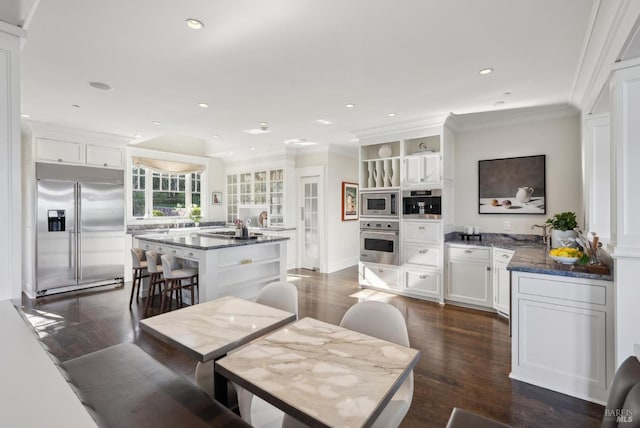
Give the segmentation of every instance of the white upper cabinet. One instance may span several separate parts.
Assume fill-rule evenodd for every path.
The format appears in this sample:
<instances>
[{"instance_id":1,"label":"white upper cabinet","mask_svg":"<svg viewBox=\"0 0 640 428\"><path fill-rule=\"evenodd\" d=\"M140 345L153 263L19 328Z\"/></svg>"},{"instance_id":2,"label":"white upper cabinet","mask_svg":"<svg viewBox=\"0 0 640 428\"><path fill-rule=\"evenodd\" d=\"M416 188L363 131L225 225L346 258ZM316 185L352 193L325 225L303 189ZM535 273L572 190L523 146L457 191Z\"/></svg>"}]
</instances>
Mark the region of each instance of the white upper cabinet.
<instances>
[{"instance_id":1,"label":"white upper cabinet","mask_svg":"<svg viewBox=\"0 0 640 428\"><path fill-rule=\"evenodd\" d=\"M54 140L42 138L38 138L36 144L37 159L40 161L44 161L71 164L81 164L85 163L85 145L81 143Z\"/></svg>"},{"instance_id":2,"label":"white upper cabinet","mask_svg":"<svg viewBox=\"0 0 640 428\"><path fill-rule=\"evenodd\" d=\"M125 159L124 150L120 148L88 144L76 142L64 141L42 138L36 138L36 160L43 162L66 164L85 165L97 167L120 169L124 169Z\"/></svg>"},{"instance_id":3,"label":"white upper cabinet","mask_svg":"<svg viewBox=\"0 0 640 428\"><path fill-rule=\"evenodd\" d=\"M431 153L433 154L414 155L406 156L404 160L405 168L404 185L411 186L419 185L436 186L441 185L442 181L441 168L441 157L439 153Z\"/></svg>"}]
</instances>

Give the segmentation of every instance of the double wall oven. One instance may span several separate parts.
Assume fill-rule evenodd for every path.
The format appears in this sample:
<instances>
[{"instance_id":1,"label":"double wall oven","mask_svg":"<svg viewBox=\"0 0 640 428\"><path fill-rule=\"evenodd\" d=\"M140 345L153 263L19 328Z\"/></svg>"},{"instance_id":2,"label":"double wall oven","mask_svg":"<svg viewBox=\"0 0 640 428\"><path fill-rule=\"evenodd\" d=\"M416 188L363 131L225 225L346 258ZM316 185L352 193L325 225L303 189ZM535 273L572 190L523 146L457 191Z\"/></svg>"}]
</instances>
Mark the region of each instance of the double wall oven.
<instances>
[{"instance_id":1,"label":"double wall oven","mask_svg":"<svg viewBox=\"0 0 640 428\"><path fill-rule=\"evenodd\" d=\"M399 265L399 222L386 220L361 220L360 225L360 261L392 265Z\"/></svg>"}]
</instances>

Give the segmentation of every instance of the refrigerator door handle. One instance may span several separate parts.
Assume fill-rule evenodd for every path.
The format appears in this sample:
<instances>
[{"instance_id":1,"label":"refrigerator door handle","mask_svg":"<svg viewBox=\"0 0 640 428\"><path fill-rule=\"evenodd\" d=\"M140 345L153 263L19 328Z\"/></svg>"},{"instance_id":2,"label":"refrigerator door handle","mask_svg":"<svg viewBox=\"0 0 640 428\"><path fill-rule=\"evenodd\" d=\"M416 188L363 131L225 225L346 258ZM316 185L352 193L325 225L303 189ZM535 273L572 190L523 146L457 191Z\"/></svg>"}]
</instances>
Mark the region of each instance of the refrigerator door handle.
<instances>
[{"instance_id":1,"label":"refrigerator door handle","mask_svg":"<svg viewBox=\"0 0 640 428\"><path fill-rule=\"evenodd\" d=\"M82 265L81 267L82 259L81 255L82 253L82 235L81 237L82 229L82 188L80 183L76 183L76 223L75 227L76 231L76 278L79 283L82 279Z\"/></svg>"}]
</instances>

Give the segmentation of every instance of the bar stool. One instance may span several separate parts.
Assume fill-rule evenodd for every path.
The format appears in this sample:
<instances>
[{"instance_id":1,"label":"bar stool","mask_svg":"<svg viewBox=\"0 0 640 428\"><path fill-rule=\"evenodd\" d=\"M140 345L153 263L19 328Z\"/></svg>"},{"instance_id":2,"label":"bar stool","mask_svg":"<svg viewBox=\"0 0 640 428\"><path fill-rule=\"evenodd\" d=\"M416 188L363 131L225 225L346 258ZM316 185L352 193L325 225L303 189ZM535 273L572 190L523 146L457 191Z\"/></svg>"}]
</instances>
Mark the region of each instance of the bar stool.
<instances>
[{"instance_id":1,"label":"bar stool","mask_svg":"<svg viewBox=\"0 0 640 428\"><path fill-rule=\"evenodd\" d=\"M156 287L158 296L161 298L164 281L162 267L162 263L160 258L160 254L154 251L146 251L147 268L149 273L149 286L143 314L146 315L156 294Z\"/></svg>"},{"instance_id":2,"label":"bar stool","mask_svg":"<svg viewBox=\"0 0 640 428\"><path fill-rule=\"evenodd\" d=\"M147 263L144 251L139 248L131 248L132 262L132 287L129 305L130 308L133 300L134 292L136 295L136 302L139 302L139 298L140 286L143 278L148 277L147 267Z\"/></svg>"},{"instance_id":3,"label":"bar stool","mask_svg":"<svg viewBox=\"0 0 640 428\"><path fill-rule=\"evenodd\" d=\"M198 268L181 267L175 257L169 254L164 254L161 257L165 286L162 293L161 306L161 312L165 311L166 298L169 297L169 310L171 309L173 292L177 293L176 299L178 308L182 306L182 289L189 289L191 293L191 298L192 304L195 304L194 286L199 297L198 280ZM189 280L188 284L183 285L183 280Z\"/></svg>"}]
</instances>

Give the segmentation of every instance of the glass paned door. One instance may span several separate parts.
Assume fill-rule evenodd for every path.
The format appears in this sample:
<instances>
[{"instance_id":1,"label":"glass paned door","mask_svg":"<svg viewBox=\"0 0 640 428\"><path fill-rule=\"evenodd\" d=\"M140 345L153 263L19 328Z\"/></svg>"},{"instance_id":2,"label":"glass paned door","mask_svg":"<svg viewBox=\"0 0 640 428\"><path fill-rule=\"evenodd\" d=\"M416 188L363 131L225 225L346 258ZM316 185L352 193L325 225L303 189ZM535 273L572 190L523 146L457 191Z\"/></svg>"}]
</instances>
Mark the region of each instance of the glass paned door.
<instances>
[{"instance_id":1,"label":"glass paned door","mask_svg":"<svg viewBox=\"0 0 640 428\"><path fill-rule=\"evenodd\" d=\"M227 223L234 223L238 216L238 175L233 174L231 175L227 175Z\"/></svg>"},{"instance_id":2,"label":"glass paned door","mask_svg":"<svg viewBox=\"0 0 640 428\"><path fill-rule=\"evenodd\" d=\"M320 265L320 249L319 198L319 177L315 176L313 177L305 177L301 178L301 187L302 191L301 200L302 204L301 211L301 228L303 233L301 268L318 270Z\"/></svg>"},{"instance_id":3,"label":"glass paned door","mask_svg":"<svg viewBox=\"0 0 640 428\"><path fill-rule=\"evenodd\" d=\"M269 185L270 225L275 226L284 226L284 169L277 169L269 171Z\"/></svg>"}]
</instances>

